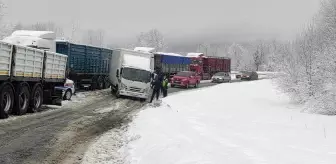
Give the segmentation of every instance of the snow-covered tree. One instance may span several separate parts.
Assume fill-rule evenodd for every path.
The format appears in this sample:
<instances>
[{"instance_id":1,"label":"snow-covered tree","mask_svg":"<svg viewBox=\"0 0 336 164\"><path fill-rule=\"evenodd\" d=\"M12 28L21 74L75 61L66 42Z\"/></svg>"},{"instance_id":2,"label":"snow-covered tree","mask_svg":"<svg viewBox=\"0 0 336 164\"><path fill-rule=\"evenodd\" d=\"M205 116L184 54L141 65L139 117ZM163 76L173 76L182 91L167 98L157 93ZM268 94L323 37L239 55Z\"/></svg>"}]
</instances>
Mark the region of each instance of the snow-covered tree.
<instances>
[{"instance_id":1,"label":"snow-covered tree","mask_svg":"<svg viewBox=\"0 0 336 164\"><path fill-rule=\"evenodd\" d=\"M257 72L258 70L259 72L261 65L262 67L265 63L266 53L266 48L267 50L265 43L262 42L264 41L259 41L259 43L257 44L255 52L254 51L252 55L253 57L254 64Z\"/></svg>"},{"instance_id":2,"label":"snow-covered tree","mask_svg":"<svg viewBox=\"0 0 336 164\"><path fill-rule=\"evenodd\" d=\"M167 49L167 45L165 43L164 37L162 33L161 33L156 29L152 29L147 32L143 32L138 35L137 38L137 46L148 47L152 47L156 49L156 51L163 51Z\"/></svg>"},{"instance_id":3,"label":"snow-covered tree","mask_svg":"<svg viewBox=\"0 0 336 164\"><path fill-rule=\"evenodd\" d=\"M336 90L334 89L336 86L336 37L336 1L332 0L323 0L320 11L317 16L313 19L311 23L298 37L296 41L292 43L290 47L286 47L281 50L281 46L276 52L283 57L283 61L278 60L278 67L280 71L284 72L284 74L276 80L282 90L290 94L297 102L305 104L305 110L317 113L336 115ZM289 53L282 53L287 51Z\"/></svg>"}]
</instances>

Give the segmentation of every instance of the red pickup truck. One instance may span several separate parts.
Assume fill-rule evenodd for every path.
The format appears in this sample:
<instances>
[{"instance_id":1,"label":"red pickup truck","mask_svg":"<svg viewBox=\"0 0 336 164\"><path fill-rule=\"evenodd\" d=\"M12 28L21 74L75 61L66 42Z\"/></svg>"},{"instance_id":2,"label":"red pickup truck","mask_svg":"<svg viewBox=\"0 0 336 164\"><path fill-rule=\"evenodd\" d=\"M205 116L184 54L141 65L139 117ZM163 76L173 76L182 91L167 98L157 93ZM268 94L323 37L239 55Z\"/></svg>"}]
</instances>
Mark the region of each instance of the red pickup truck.
<instances>
[{"instance_id":1,"label":"red pickup truck","mask_svg":"<svg viewBox=\"0 0 336 164\"><path fill-rule=\"evenodd\" d=\"M187 71L181 71L174 75L171 79L171 87L180 86L185 88L189 88L190 85L194 86L195 88L198 87L199 84L201 79L201 76L196 75L196 73L195 72Z\"/></svg>"}]
</instances>

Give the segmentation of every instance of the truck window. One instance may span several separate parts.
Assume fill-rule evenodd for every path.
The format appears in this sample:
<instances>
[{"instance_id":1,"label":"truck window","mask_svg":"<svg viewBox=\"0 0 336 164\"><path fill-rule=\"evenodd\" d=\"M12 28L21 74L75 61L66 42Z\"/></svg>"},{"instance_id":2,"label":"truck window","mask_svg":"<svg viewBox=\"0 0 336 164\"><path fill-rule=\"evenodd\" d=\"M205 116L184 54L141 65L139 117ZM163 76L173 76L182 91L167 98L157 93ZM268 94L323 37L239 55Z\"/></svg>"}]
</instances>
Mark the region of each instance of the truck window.
<instances>
[{"instance_id":1,"label":"truck window","mask_svg":"<svg viewBox=\"0 0 336 164\"><path fill-rule=\"evenodd\" d=\"M123 68L121 76L125 79L133 81L145 82L146 83L150 82L151 78L151 72L145 70L141 70L133 68Z\"/></svg>"}]
</instances>

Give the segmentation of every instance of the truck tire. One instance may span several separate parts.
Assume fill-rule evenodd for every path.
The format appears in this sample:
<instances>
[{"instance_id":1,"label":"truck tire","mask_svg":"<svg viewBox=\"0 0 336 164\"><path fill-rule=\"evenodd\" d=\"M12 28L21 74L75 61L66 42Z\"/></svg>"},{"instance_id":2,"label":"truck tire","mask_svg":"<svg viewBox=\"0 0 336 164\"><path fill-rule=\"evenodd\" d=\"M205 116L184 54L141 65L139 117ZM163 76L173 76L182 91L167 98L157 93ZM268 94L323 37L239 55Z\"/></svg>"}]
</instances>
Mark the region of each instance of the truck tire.
<instances>
[{"instance_id":1,"label":"truck tire","mask_svg":"<svg viewBox=\"0 0 336 164\"><path fill-rule=\"evenodd\" d=\"M97 88L100 89L104 89L104 79L100 76L97 80Z\"/></svg>"},{"instance_id":2,"label":"truck tire","mask_svg":"<svg viewBox=\"0 0 336 164\"><path fill-rule=\"evenodd\" d=\"M16 91L14 95L15 95L14 111L12 112L16 115L23 115L27 113L27 110L29 106L30 96L30 94L28 86L22 83L18 85Z\"/></svg>"},{"instance_id":3,"label":"truck tire","mask_svg":"<svg viewBox=\"0 0 336 164\"><path fill-rule=\"evenodd\" d=\"M120 93L121 92L117 89L115 93L116 98L120 98L121 97Z\"/></svg>"},{"instance_id":4,"label":"truck tire","mask_svg":"<svg viewBox=\"0 0 336 164\"><path fill-rule=\"evenodd\" d=\"M5 83L0 86L0 119L3 119L8 118L9 114L11 114L14 102L14 95L12 87L8 84Z\"/></svg>"},{"instance_id":5,"label":"truck tire","mask_svg":"<svg viewBox=\"0 0 336 164\"><path fill-rule=\"evenodd\" d=\"M106 78L105 76L104 81L104 89L106 89L110 87L110 83L107 76Z\"/></svg>"},{"instance_id":6,"label":"truck tire","mask_svg":"<svg viewBox=\"0 0 336 164\"><path fill-rule=\"evenodd\" d=\"M31 98L30 101L30 108L28 110L29 113L35 113L40 111L41 106L43 102L43 91L41 85L37 84L33 87Z\"/></svg>"}]
</instances>

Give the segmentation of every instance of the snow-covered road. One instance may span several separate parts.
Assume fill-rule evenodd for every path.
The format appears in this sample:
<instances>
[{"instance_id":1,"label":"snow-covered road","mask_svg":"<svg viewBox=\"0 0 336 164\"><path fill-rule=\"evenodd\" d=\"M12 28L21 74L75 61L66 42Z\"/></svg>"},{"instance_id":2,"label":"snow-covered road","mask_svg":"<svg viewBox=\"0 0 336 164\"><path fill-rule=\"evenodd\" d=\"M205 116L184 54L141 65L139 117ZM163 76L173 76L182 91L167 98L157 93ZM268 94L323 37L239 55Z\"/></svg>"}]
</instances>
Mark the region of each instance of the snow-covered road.
<instances>
[{"instance_id":1,"label":"snow-covered road","mask_svg":"<svg viewBox=\"0 0 336 164\"><path fill-rule=\"evenodd\" d=\"M300 113L300 107L292 105L286 96L275 91L270 79L250 82L225 84L216 85L210 88L202 89L176 94L164 99L162 107L154 108L148 108L140 112L131 124L127 133L123 134L124 138L123 146L118 153L120 163L159 164L170 164L209 163L213 164L232 163L242 164L265 163L269 164L300 163L328 163L332 164L336 163L336 132L333 130L336 120L332 117ZM91 146L84 159L84 163L96 162L105 163L119 163L111 157L111 146L108 141L114 139L107 133L99 138L99 150L96 142Z\"/></svg>"}]
</instances>

